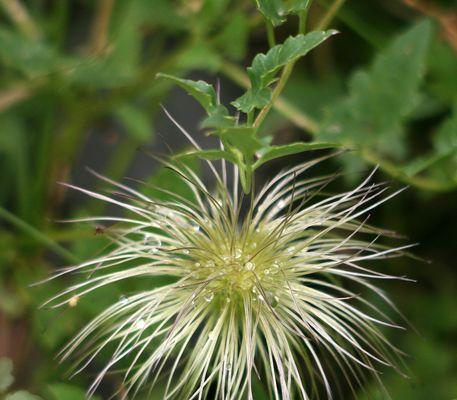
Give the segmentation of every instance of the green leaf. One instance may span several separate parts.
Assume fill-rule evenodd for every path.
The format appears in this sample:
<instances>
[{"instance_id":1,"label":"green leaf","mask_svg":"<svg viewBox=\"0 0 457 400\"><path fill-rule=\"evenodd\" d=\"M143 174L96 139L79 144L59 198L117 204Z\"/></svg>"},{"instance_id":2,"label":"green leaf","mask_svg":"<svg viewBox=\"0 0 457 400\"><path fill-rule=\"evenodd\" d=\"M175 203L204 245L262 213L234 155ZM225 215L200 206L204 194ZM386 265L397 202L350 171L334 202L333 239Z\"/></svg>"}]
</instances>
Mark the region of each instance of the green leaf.
<instances>
[{"instance_id":1,"label":"green leaf","mask_svg":"<svg viewBox=\"0 0 457 400\"><path fill-rule=\"evenodd\" d=\"M53 72L57 70L59 66L59 61L56 53L48 46L44 43L30 40L26 38L18 33L2 28L0 31L0 60L5 66L22 73L28 77L32 78Z\"/></svg>"},{"instance_id":2,"label":"green leaf","mask_svg":"<svg viewBox=\"0 0 457 400\"><path fill-rule=\"evenodd\" d=\"M7 390L9 386L13 383L14 379L12 373L13 369L13 365L12 361L8 358L0 358L0 393L1 393Z\"/></svg>"},{"instance_id":3,"label":"green leaf","mask_svg":"<svg viewBox=\"0 0 457 400\"><path fill-rule=\"evenodd\" d=\"M262 108L270 101L270 94L268 88L276 79L276 74L281 68L303 56L331 36L337 33L334 29L326 31L317 31L311 32L305 35L301 34L293 37L289 37L283 44L276 45L265 54L258 54L254 59L251 66L247 70L251 83L251 88L244 95L232 102L235 107L246 113L251 111L255 108Z\"/></svg>"},{"instance_id":4,"label":"green leaf","mask_svg":"<svg viewBox=\"0 0 457 400\"><path fill-rule=\"evenodd\" d=\"M244 58L247 50L249 27L249 21L245 14L246 13L239 12L231 16L229 21L225 26L220 35L216 37L215 42L222 53L235 60L240 60Z\"/></svg>"},{"instance_id":5,"label":"green leaf","mask_svg":"<svg viewBox=\"0 0 457 400\"><path fill-rule=\"evenodd\" d=\"M174 76L162 73L158 73L156 76L160 78L168 79L177 84L184 89L187 93L193 97L200 103L207 113L211 113L212 110L217 107L217 96L213 86L202 80L196 81L186 79L182 79Z\"/></svg>"},{"instance_id":6,"label":"green leaf","mask_svg":"<svg viewBox=\"0 0 457 400\"><path fill-rule=\"evenodd\" d=\"M208 150L201 150L191 151L179 154L174 157L179 159L186 158L197 157L209 160L217 160L224 159L235 164L237 164L239 161L233 154L227 151L215 149Z\"/></svg>"},{"instance_id":7,"label":"green leaf","mask_svg":"<svg viewBox=\"0 0 457 400\"><path fill-rule=\"evenodd\" d=\"M18 391L12 394L8 394L5 398L5 400L42 400L41 397L31 394L29 392L21 390L22 391Z\"/></svg>"},{"instance_id":8,"label":"green leaf","mask_svg":"<svg viewBox=\"0 0 457 400\"><path fill-rule=\"evenodd\" d=\"M209 116L203 121L202 126L204 128L213 128L228 127L233 125L234 119L230 117L226 107L218 103L216 92L213 86L202 80L196 81L185 79L162 73L157 74L157 78L164 78L177 84L185 90L190 95L196 99L200 103Z\"/></svg>"},{"instance_id":9,"label":"green leaf","mask_svg":"<svg viewBox=\"0 0 457 400\"><path fill-rule=\"evenodd\" d=\"M126 128L127 133L139 142L146 142L151 139L152 133L152 127L151 122L147 115L137 108L128 104L125 104L120 107L116 108L114 112L115 114Z\"/></svg>"},{"instance_id":10,"label":"green leaf","mask_svg":"<svg viewBox=\"0 0 457 400\"><path fill-rule=\"evenodd\" d=\"M242 126L235 127L225 128L215 133L220 137L226 148L234 148L238 150L242 153L245 158L246 163L251 163L253 157L257 151L263 147L262 142L256 136L256 129L252 127Z\"/></svg>"},{"instance_id":11,"label":"green leaf","mask_svg":"<svg viewBox=\"0 0 457 400\"><path fill-rule=\"evenodd\" d=\"M454 106L452 115L442 124L437 133L433 141L436 151L441 154L451 153L455 153L457 156L457 102Z\"/></svg>"},{"instance_id":12,"label":"green leaf","mask_svg":"<svg viewBox=\"0 0 457 400\"><path fill-rule=\"evenodd\" d=\"M270 146L263 151L259 159L253 164L253 169L256 169L265 163L273 159L274 159L303 152L313 150L331 148L340 146L336 143L318 143L320 142L304 143L298 142L285 145L274 146Z\"/></svg>"},{"instance_id":13,"label":"green leaf","mask_svg":"<svg viewBox=\"0 0 457 400\"><path fill-rule=\"evenodd\" d=\"M195 197L188 185L176 172L167 167L163 167L158 169L150 178L146 180L146 184L142 188L142 192L151 198L165 201L172 200L176 200L173 196L155 188L160 188L179 195L191 201L195 200ZM184 157L182 160L177 157L171 163L181 168L184 165L194 171L197 175L201 173L200 160L194 157Z\"/></svg>"},{"instance_id":14,"label":"green leaf","mask_svg":"<svg viewBox=\"0 0 457 400\"><path fill-rule=\"evenodd\" d=\"M345 99L336 101L327 111L327 115L317 135L320 141L336 141L355 148L367 146L387 155L391 158L401 158L404 151L404 138L403 125L418 104L420 99L419 90L424 76L426 56L431 34L431 24L427 20L416 25L405 33L396 38L389 46L376 57L372 66L367 70L358 71L351 77L349 85L349 94Z\"/></svg>"},{"instance_id":15,"label":"green leaf","mask_svg":"<svg viewBox=\"0 0 457 400\"><path fill-rule=\"evenodd\" d=\"M256 0L256 3L259 10L264 16L267 19L275 26L277 26L281 24L285 21L287 14L295 14L307 9L310 4L310 0L284 0L286 1L278 0Z\"/></svg>"},{"instance_id":16,"label":"green leaf","mask_svg":"<svg viewBox=\"0 0 457 400\"><path fill-rule=\"evenodd\" d=\"M52 400L84 400L87 398L86 395L85 390L76 386L65 384L60 383L56 383L48 386L48 391L50 394ZM100 400L99 396L95 396L93 400Z\"/></svg>"},{"instance_id":17,"label":"green leaf","mask_svg":"<svg viewBox=\"0 0 457 400\"><path fill-rule=\"evenodd\" d=\"M311 0L292 0L288 2L288 7L289 13L298 13L300 12L308 9L311 3Z\"/></svg>"},{"instance_id":18,"label":"green leaf","mask_svg":"<svg viewBox=\"0 0 457 400\"><path fill-rule=\"evenodd\" d=\"M256 3L259 10L264 16L266 18L275 26L279 25L284 22L285 18L284 17L283 6L281 0L256 0Z\"/></svg>"}]
</instances>

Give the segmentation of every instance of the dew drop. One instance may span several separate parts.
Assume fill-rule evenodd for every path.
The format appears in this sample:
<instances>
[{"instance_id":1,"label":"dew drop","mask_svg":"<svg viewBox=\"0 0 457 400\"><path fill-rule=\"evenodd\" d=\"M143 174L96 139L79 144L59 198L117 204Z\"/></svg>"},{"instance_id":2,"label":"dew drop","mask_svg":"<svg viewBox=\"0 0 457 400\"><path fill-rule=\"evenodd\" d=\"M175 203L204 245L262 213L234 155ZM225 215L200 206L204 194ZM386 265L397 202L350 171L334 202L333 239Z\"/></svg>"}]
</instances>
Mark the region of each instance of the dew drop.
<instances>
[{"instance_id":1,"label":"dew drop","mask_svg":"<svg viewBox=\"0 0 457 400\"><path fill-rule=\"evenodd\" d=\"M206 302L210 302L212 301L214 297L214 293L212 292L210 292L206 294L205 293L204 298Z\"/></svg>"},{"instance_id":2,"label":"dew drop","mask_svg":"<svg viewBox=\"0 0 457 400\"><path fill-rule=\"evenodd\" d=\"M188 249L184 249L183 252L183 254L188 255L189 254L189 250Z\"/></svg>"},{"instance_id":3,"label":"dew drop","mask_svg":"<svg viewBox=\"0 0 457 400\"><path fill-rule=\"evenodd\" d=\"M198 262L195 262L194 266L198 268L202 265Z\"/></svg>"},{"instance_id":4,"label":"dew drop","mask_svg":"<svg viewBox=\"0 0 457 400\"><path fill-rule=\"evenodd\" d=\"M140 329L144 329L146 325L146 321L145 323L144 319L140 319L135 322L135 328Z\"/></svg>"},{"instance_id":5,"label":"dew drop","mask_svg":"<svg viewBox=\"0 0 457 400\"><path fill-rule=\"evenodd\" d=\"M215 264L213 260L210 260L209 262L208 260L207 267L212 268L214 268Z\"/></svg>"},{"instance_id":6,"label":"dew drop","mask_svg":"<svg viewBox=\"0 0 457 400\"><path fill-rule=\"evenodd\" d=\"M199 232L200 230L200 226L197 225L193 227L193 231L195 232Z\"/></svg>"},{"instance_id":7,"label":"dew drop","mask_svg":"<svg viewBox=\"0 0 457 400\"><path fill-rule=\"evenodd\" d=\"M215 335L214 331L210 331L208 334L208 339L211 341L216 339L216 333Z\"/></svg>"},{"instance_id":8,"label":"dew drop","mask_svg":"<svg viewBox=\"0 0 457 400\"><path fill-rule=\"evenodd\" d=\"M279 302L279 298L277 296L273 296L272 300L271 301L271 306L272 308L276 308L278 306Z\"/></svg>"},{"instance_id":9,"label":"dew drop","mask_svg":"<svg viewBox=\"0 0 457 400\"><path fill-rule=\"evenodd\" d=\"M229 371L232 369L232 365L229 363L227 363L225 368L228 372Z\"/></svg>"},{"instance_id":10,"label":"dew drop","mask_svg":"<svg viewBox=\"0 0 457 400\"><path fill-rule=\"evenodd\" d=\"M241 258L242 254L242 253L241 249L236 249L235 252L235 258L237 259Z\"/></svg>"},{"instance_id":11,"label":"dew drop","mask_svg":"<svg viewBox=\"0 0 457 400\"><path fill-rule=\"evenodd\" d=\"M273 264L269 270L269 274L270 272L273 276L274 275L278 273L280 268L278 264L278 263L274 262L276 263L273 263Z\"/></svg>"},{"instance_id":12,"label":"dew drop","mask_svg":"<svg viewBox=\"0 0 457 400\"><path fill-rule=\"evenodd\" d=\"M231 298L230 297L226 297L226 302L229 303L231 302Z\"/></svg>"},{"instance_id":13,"label":"dew drop","mask_svg":"<svg viewBox=\"0 0 457 400\"><path fill-rule=\"evenodd\" d=\"M121 295L119 298L119 303L123 305L127 304L129 302L128 298L124 295Z\"/></svg>"},{"instance_id":14,"label":"dew drop","mask_svg":"<svg viewBox=\"0 0 457 400\"><path fill-rule=\"evenodd\" d=\"M74 307L78 304L80 297L78 295L72 296L68 302L68 303L70 307Z\"/></svg>"},{"instance_id":15,"label":"dew drop","mask_svg":"<svg viewBox=\"0 0 457 400\"><path fill-rule=\"evenodd\" d=\"M249 271L253 271L255 268L255 263L251 262L247 262L245 265L245 268Z\"/></svg>"}]
</instances>

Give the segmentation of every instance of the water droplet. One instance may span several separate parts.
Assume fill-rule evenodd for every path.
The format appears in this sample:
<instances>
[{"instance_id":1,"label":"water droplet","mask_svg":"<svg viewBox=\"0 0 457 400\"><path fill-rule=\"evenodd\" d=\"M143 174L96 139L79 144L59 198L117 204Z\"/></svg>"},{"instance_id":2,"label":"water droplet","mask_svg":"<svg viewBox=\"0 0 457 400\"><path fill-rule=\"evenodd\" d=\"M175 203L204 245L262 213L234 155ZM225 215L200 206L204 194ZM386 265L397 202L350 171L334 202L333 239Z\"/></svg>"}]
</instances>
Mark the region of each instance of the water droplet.
<instances>
[{"instance_id":1,"label":"water droplet","mask_svg":"<svg viewBox=\"0 0 457 400\"><path fill-rule=\"evenodd\" d=\"M214 331L210 331L208 334L208 339L211 341L216 339L216 333L215 335Z\"/></svg>"},{"instance_id":2,"label":"water droplet","mask_svg":"<svg viewBox=\"0 0 457 400\"><path fill-rule=\"evenodd\" d=\"M257 292L257 287L255 286L252 287L252 291L255 295Z\"/></svg>"},{"instance_id":3,"label":"water droplet","mask_svg":"<svg viewBox=\"0 0 457 400\"><path fill-rule=\"evenodd\" d=\"M271 274L270 273L270 271L268 268L264 270L264 274L267 275Z\"/></svg>"},{"instance_id":4,"label":"water droplet","mask_svg":"<svg viewBox=\"0 0 457 400\"><path fill-rule=\"evenodd\" d=\"M210 302L212 301L214 297L214 293L212 292L210 292L204 295L204 297L205 301Z\"/></svg>"},{"instance_id":5,"label":"water droplet","mask_svg":"<svg viewBox=\"0 0 457 400\"><path fill-rule=\"evenodd\" d=\"M235 252L235 258L237 259L241 258L242 254L242 253L241 249L236 249Z\"/></svg>"},{"instance_id":6,"label":"water droplet","mask_svg":"<svg viewBox=\"0 0 457 400\"><path fill-rule=\"evenodd\" d=\"M256 228L255 231L257 233L261 232L260 231L260 228Z\"/></svg>"},{"instance_id":7,"label":"water droplet","mask_svg":"<svg viewBox=\"0 0 457 400\"><path fill-rule=\"evenodd\" d=\"M119 303L123 305L127 304L129 302L128 298L124 295L121 295L119 298Z\"/></svg>"},{"instance_id":8,"label":"water droplet","mask_svg":"<svg viewBox=\"0 0 457 400\"><path fill-rule=\"evenodd\" d=\"M78 295L72 296L68 302L68 303L70 307L74 307L78 304L80 297Z\"/></svg>"},{"instance_id":9,"label":"water droplet","mask_svg":"<svg viewBox=\"0 0 457 400\"><path fill-rule=\"evenodd\" d=\"M285 200L282 199L278 201L277 205L278 209L282 209L285 205L286 204Z\"/></svg>"},{"instance_id":10,"label":"water droplet","mask_svg":"<svg viewBox=\"0 0 457 400\"><path fill-rule=\"evenodd\" d=\"M229 363L227 363L225 368L228 372L229 371L232 369L232 365Z\"/></svg>"},{"instance_id":11,"label":"water droplet","mask_svg":"<svg viewBox=\"0 0 457 400\"><path fill-rule=\"evenodd\" d=\"M154 248L151 248L150 252L154 254L158 252L158 249L156 247L152 247Z\"/></svg>"},{"instance_id":12,"label":"water droplet","mask_svg":"<svg viewBox=\"0 0 457 400\"><path fill-rule=\"evenodd\" d=\"M211 260L207 262L207 267L212 268L214 268L215 264L213 260Z\"/></svg>"},{"instance_id":13,"label":"water droplet","mask_svg":"<svg viewBox=\"0 0 457 400\"><path fill-rule=\"evenodd\" d=\"M258 298L260 301L264 301L266 299L262 296L264 295L259 294L258 297Z\"/></svg>"},{"instance_id":14,"label":"water droplet","mask_svg":"<svg viewBox=\"0 0 457 400\"><path fill-rule=\"evenodd\" d=\"M292 253L296 250L295 247L296 246L291 246L287 249L288 253Z\"/></svg>"},{"instance_id":15,"label":"water droplet","mask_svg":"<svg viewBox=\"0 0 457 400\"><path fill-rule=\"evenodd\" d=\"M140 319L135 322L135 328L140 329L144 329L146 325L146 321L145 323L144 319Z\"/></svg>"},{"instance_id":16,"label":"water droplet","mask_svg":"<svg viewBox=\"0 0 457 400\"><path fill-rule=\"evenodd\" d=\"M231 298L230 297L226 297L226 302L229 303L231 302Z\"/></svg>"},{"instance_id":17,"label":"water droplet","mask_svg":"<svg viewBox=\"0 0 457 400\"><path fill-rule=\"evenodd\" d=\"M257 248L257 243L255 242L252 243L252 247L253 249Z\"/></svg>"},{"instance_id":18,"label":"water droplet","mask_svg":"<svg viewBox=\"0 0 457 400\"><path fill-rule=\"evenodd\" d=\"M189 254L189 250L188 249L184 249L183 252L186 256L187 255Z\"/></svg>"},{"instance_id":19,"label":"water droplet","mask_svg":"<svg viewBox=\"0 0 457 400\"><path fill-rule=\"evenodd\" d=\"M278 306L279 302L279 298L277 296L273 296L273 298L272 298L270 303L272 308L274 308Z\"/></svg>"},{"instance_id":20,"label":"water droplet","mask_svg":"<svg viewBox=\"0 0 457 400\"><path fill-rule=\"evenodd\" d=\"M279 264L277 262L273 263L273 264L269 270L272 275L274 275L278 273L280 268Z\"/></svg>"},{"instance_id":21,"label":"water droplet","mask_svg":"<svg viewBox=\"0 0 457 400\"><path fill-rule=\"evenodd\" d=\"M193 229L194 232L199 232L200 230L200 226L196 225L198 226L194 226Z\"/></svg>"},{"instance_id":22,"label":"water droplet","mask_svg":"<svg viewBox=\"0 0 457 400\"><path fill-rule=\"evenodd\" d=\"M198 262L195 262L194 266L198 268L202 265Z\"/></svg>"},{"instance_id":23,"label":"water droplet","mask_svg":"<svg viewBox=\"0 0 457 400\"><path fill-rule=\"evenodd\" d=\"M249 271L253 271L255 268L255 263L251 262L247 262L245 265L245 268Z\"/></svg>"}]
</instances>

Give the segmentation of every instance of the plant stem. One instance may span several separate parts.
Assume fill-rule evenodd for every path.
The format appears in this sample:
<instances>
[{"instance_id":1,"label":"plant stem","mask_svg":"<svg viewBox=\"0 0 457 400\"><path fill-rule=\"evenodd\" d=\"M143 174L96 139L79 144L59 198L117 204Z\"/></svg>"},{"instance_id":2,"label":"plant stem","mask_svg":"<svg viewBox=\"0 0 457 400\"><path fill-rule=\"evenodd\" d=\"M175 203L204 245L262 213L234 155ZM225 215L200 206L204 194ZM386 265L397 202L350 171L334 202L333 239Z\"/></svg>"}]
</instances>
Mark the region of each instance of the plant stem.
<instances>
[{"instance_id":1,"label":"plant stem","mask_svg":"<svg viewBox=\"0 0 457 400\"><path fill-rule=\"evenodd\" d=\"M10 18L16 25L23 35L31 39L38 39L42 36L40 31L38 27L30 16L27 10L22 4L19 0L0 0L0 3L3 7Z\"/></svg>"},{"instance_id":2,"label":"plant stem","mask_svg":"<svg viewBox=\"0 0 457 400\"><path fill-rule=\"evenodd\" d=\"M294 105L283 98L279 97L273 105L274 108L285 117L298 127L310 133L316 133L318 129L318 125L317 122L300 110ZM243 87L248 88L250 84L249 78L243 70L235 64L226 61L221 64L221 72L230 79Z\"/></svg>"},{"instance_id":3,"label":"plant stem","mask_svg":"<svg viewBox=\"0 0 457 400\"><path fill-rule=\"evenodd\" d=\"M111 17L114 3L114 0L99 0L99 4L98 6L97 13L95 16L92 27L91 37L90 54L97 54L104 50L108 42L108 32L110 17Z\"/></svg>"},{"instance_id":4,"label":"plant stem","mask_svg":"<svg viewBox=\"0 0 457 400\"><path fill-rule=\"evenodd\" d=\"M30 236L37 242L42 244L49 249L63 258L67 260L72 263L76 263L80 260L69 251L44 234L34 227L30 225L7 210L1 207L0 208L0 218L8 222L26 234Z\"/></svg>"},{"instance_id":5,"label":"plant stem","mask_svg":"<svg viewBox=\"0 0 457 400\"><path fill-rule=\"evenodd\" d=\"M331 6L329 7L327 11L318 23L316 27L316 30L321 30L325 29L329 26L333 19L335 17L339 10L343 5L345 1L346 0L334 0Z\"/></svg>"},{"instance_id":6,"label":"plant stem","mask_svg":"<svg viewBox=\"0 0 457 400\"><path fill-rule=\"evenodd\" d=\"M268 21L266 21L267 35L269 46L271 48L275 46L276 44L275 34L273 25Z\"/></svg>"}]
</instances>

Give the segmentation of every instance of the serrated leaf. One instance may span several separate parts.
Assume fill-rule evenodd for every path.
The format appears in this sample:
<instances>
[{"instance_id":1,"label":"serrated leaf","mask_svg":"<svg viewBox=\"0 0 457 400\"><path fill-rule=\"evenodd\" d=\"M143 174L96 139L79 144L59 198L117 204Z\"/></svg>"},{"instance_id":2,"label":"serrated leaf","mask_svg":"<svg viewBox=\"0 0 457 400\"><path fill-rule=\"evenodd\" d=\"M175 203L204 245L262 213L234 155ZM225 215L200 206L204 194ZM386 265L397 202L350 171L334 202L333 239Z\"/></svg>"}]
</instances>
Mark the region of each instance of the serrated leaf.
<instances>
[{"instance_id":1,"label":"serrated leaf","mask_svg":"<svg viewBox=\"0 0 457 400\"><path fill-rule=\"evenodd\" d=\"M196 81L180 78L167 74L159 73L156 77L167 79L177 84L185 90L190 95L196 99L200 103L209 116L203 121L202 126L204 128L216 128L232 126L234 121L229 115L228 110L222 105L218 103L216 92L213 86L202 80Z\"/></svg>"},{"instance_id":2,"label":"serrated leaf","mask_svg":"<svg viewBox=\"0 0 457 400\"><path fill-rule=\"evenodd\" d=\"M281 0L256 0L256 4L258 9L264 16L266 18L275 26L277 26L284 22L285 18L284 17L284 12L283 5Z\"/></svg>"},{"instance_id":3,"label":"serrated leaf","mask_svg":"<svg viewBox=\"0 0 457 400\"><path fill-rule=\"evenodd\" d=\"M267 88L265 88L258 90L248 89L244 94L231 103L234 106L239 110L243 112L247 113L251 111L255 108L260 109L266 106L271 100L272 95L271 90Z\"/></svg>"},{"instance_id":4,"label":"serrated leaf","mask_svg":"<svg viewBox=\"0 0 457 400\"><path fill-rule=\"evenodd\" d=\"M13 369L13 365L11 360L8 358L0 358L0 393L1 393L7 390L9 386L13 383L14 379L12 373Z\"/></svg>"},{"instance_id":5,"label":"serrated leaf","mask_svg":"<svg viewBox=\"0 0 457 400\"><path fill-rule=\"evenodd\" d=\"M295 14L307 9L310 4L310 0L256 0L257 7L264 17L270 21L272 25L277 26L281 24L285 21L287 14Z\"/></svg>"},{"instance_id":6,"label":"serrated leaf","mask_svg":"<svg viewBox=\"0 0 457 400\"><path fill-rule=\"evenodd\" d=\"M298 142L285 145L271 146L262 151L260 158L254 163L253 168L254 170L267 162L274 159L307 151L314 150L330 148L339 147L338 143L322 143L318 142L304 143Z\"/></svg>"},{"instance_id":7,"label":"serrated leaf","mask_svg":"<svg viewBox=\"0 0 457 400\"><path fill-rule=\"evenodd\" d=\"M247 91L244 95L231 103L240 110L246 113L251 111L255 108L261 108L268 104L270 97L268 86L272 84L276 79L276 74L281 68L290 63L305 55L311 50L336 33L333 29L326 31L315 31L307 34L290 37L282 44L277 45L272 48L265 54L258 54L254 59L251 66L247 70L251 83L251 89Z\"/></svg>"},{"instance_id":8,"label":"serrated leaf","mask_svg":"<svg viewBox=\"0 0 457 400\"><path fill-rule=\"evenodd\" d=\"M298 13L302 11L306 10L310 7L311 0L292 0L288 2L288 6L287 8L289 13Z\"/></svg>"},{"instance_id":9,"label":"serrated leaf","mask_svg":"<svg viewBox=\"0 0 457 400\"><path fill-rule=\"evenodd\" d=\"M215 132L221 139L223 143L227 145L226 147L232 147L240 151L244 155L246 163L250 163L253 157L257 151L263 147L262 142L256 136L256 129L252 127L242 126L235 127L225 128Z\"/></svg>"},{"instance_id":10,"label":"serrated leaf","mask_svg":"<svg viewBox=\"0 0 457 400\"><path fill-rule=\"evenodd\" d=\"M156 77L167 79L177 84L184 89L187 93L193 97L200 103L207 113L210 113L217 105L217 96L213 86L202 80L196 81L191 80L187 79L183 79L170 75L162 73L158 73Z\"/></svg>"},{"instance_id":11,"label":"serrated leaf","mask_svg":"<svg viewBox=\"0 0 457 400\"><path fill-rule=\"evenodd\" d=\"M335 102L327 111L327 115L317 136L320 140L329 141L336 141L354 147L366 146L375 147L377 151L387 154L390 158L400 158L403 152L403 124L418 104L419 96L419 90L424 74L426 57L431 33L431 25L427 20L416 25L405 33L396 38L389 46L376 57L372 66L367 70L358 71L351 77L349 85L349 94L344 100Z\"/></svg>"},{"instance_id":12,"label":"serrated leaf","mask_svg":"<svg viewBox=\"0 0 457 400\"><path fill-rule=\"evenodd\" d=\"M147 115L137 108L129 104L125 104L120 107L114 110L115 115L117 116L122 123L126 129L127 133L131 136L136 140L140 142L146 142L151 139L152 133L152 125L150 120Z\"/></svg>"},{"instance_id":13,"label":"serrated leaf","mask_svg":"<svg viewBox=\"0 0 457 400\"><path fill-rule=\"evenodd\" d=\"M197 157L209 160L219 160L223 159L231 162L235 164L240 161L231 153L227 151L216 149L211 149L209 150L201 150L191 151L179 154L174 157L177 158L186 158Z\"/></svg>"}]
</instances>

